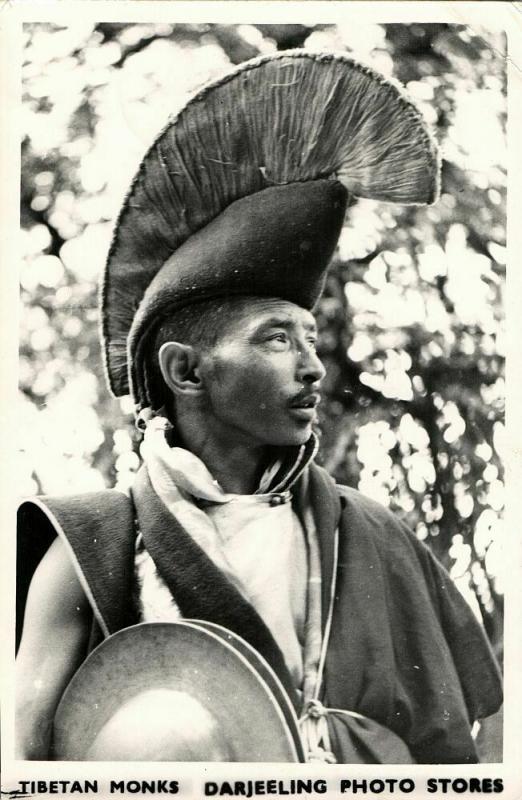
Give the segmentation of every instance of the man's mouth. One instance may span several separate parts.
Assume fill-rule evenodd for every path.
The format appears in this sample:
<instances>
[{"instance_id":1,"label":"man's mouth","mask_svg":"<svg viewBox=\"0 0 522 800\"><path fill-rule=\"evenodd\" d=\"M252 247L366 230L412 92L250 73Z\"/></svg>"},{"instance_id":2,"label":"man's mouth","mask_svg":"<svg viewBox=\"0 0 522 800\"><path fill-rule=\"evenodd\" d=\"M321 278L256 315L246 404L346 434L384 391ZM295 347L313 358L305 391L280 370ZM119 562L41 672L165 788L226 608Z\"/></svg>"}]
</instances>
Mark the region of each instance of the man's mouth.
<instances>
[{"instance_id":1,"label":"man's mouth","mask_svg":"<svg viewBox=\"0 0 522 800\"><path fill-rule=\"evenodd\" d=\"M308 411L311 415L315 410L320 400L320 395L317 393L303 393L298 394L291 400L289 405L292 410Z\"/></svg>"}]
</instances>

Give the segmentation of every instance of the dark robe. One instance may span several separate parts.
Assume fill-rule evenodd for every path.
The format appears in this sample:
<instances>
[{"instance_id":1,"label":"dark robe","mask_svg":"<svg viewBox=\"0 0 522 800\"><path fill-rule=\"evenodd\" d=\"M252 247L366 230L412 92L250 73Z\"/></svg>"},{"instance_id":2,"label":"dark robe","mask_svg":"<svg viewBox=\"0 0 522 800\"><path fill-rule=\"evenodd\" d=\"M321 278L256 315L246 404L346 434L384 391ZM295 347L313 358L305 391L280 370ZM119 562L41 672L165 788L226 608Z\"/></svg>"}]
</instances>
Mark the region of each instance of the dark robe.
<instances>
[{"instance_id":1,"label":"dark robe","mask_svg":"<svg viewBox=\"0 0 522 800\"><path fill-rule=\"evenodd\" d=\"M472 611L432 553L389 511L350 488L335 485L325 471L312 464L295 487L296 512L305 493L312 505L321 554L323 631L331 612L331 625L321 699L326 708L354 711L380 723L403 740L417 763L472 763L478 760L470 729L471 722L494 713L501 704L500 676L489 644ZM63 536L91 605L94 622L91 648L105 636L137 621L133 597L136 520L147 548L184 617L208 620L235 631L260 652L279 675L296 708L298 700L282 654L263 621L173 517L153 491L145 469L140 470L131 499L115 490L62 498L43 498L23 503L19 513L18 580L18 619L21 632L25 599L32 572L56 533ZM339 762L392 763L369 725L336 711L327 714L332 748Z\"/></svg>"}]
</instances>

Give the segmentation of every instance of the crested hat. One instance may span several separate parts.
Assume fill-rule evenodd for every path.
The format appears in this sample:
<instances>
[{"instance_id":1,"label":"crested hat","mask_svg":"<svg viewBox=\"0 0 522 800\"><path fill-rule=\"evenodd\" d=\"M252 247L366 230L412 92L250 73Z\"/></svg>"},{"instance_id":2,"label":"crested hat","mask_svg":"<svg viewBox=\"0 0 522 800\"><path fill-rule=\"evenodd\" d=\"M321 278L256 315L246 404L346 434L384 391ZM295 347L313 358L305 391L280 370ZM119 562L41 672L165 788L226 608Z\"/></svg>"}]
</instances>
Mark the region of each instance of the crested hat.
<instances>
[{"instance_id":1,"label":"crested hat","mask_svg":"<svg viewBox=\"0 0 522 800\"><path fill-rule=\"evenodd\" d=\"M143 158L117 219L101 289L103 347L109 384L116 397L132 393L139 409L149 405L144 368L144 347L152 330L176 309L213 298L237 295L281 297L311 310L322 292L326 269L336 247L349 198L367 198L398 204L431 204L438 195L439 167L437 148L421 115L399 85L342 54L298 50L281 52L249 61L199 91L165 127Z\"/></svg>"}]
</instances>

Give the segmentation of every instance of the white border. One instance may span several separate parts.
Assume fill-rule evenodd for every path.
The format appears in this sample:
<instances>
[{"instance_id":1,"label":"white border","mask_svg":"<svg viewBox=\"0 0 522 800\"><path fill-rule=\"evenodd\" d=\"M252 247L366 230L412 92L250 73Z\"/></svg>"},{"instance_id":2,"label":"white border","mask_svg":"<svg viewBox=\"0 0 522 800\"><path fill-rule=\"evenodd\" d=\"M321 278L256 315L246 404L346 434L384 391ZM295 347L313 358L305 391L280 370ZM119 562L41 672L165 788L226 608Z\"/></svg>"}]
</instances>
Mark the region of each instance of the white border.
<instances>
[{"instance_id":1,"label":"white border","mask_svg":"<svg viewBox=\"0 0 522 800\"><path fill-rule=\"evenodd\" d=\"M509 340L508 386L508 491L506 561L509 566L506 597L506 727L504 763L500 765L391 767L381 766L254 765L250 770L243 765L224 764L208 765L122 764L108 765L13 761L13 692L5 692L3 710L3 789L16 788L17 780L50 779L100 779L100 797L122 797L104 792L107 779L178 779L181 784L180 797L201 797L204 779L221 780L300 777L327 778L333 798L339 778L365 779L406 776L415 778L418 789L407 797L434 797L423 788L427 777L501 777L505 783L502 798L522 798L522 712L521 672L522 656L522 538L520 534L522 511L522 426L517 422L522 408L520 353L522 337L522 277L517 262L522 249L522 164L516 148L522 149L522 3L499 2L331 2L301 1L216 0L209 2L162 0L57 0L51 3L7 0L0 4L0 59L2 123L0 129L0 233L1 253L0 332L3 350L0 361L2 455L0 459L1 512L0 521L5 538L3 551L2 642L8 642L14 631L14 578L12 570L15 474L12 468L16 442L16 392L17 292L19 177L19 112L20 24L31 21L66 22L82 16L94 21L280 22L311 24L343 21L363 22L441 22L474 25L508 32L509 134L510 149L508 246L509 252L507 304ZM12 649L2 647L2 684L12 687ZM445 797L469 797L449 792ZM389 800L390 791L379 795Z\"/></svg>"}]
</instances>

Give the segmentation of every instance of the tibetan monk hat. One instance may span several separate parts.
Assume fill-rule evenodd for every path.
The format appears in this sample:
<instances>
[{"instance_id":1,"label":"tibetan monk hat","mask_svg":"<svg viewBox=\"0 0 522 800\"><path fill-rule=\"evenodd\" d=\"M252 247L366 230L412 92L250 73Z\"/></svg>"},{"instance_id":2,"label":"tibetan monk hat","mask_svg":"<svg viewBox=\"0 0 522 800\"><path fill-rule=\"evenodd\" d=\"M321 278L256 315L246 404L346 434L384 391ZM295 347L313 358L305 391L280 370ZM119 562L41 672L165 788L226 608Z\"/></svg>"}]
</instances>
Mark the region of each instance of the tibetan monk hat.
<instances>
[{"instance_id":1,"label":"tibetan monk hat","mask_svg":"<svg viewBox=\"0 0 522 800\"><path fill-rule=\"evenodd\" d=\"M396 84L344 55L297 50L276 53L244 63L223 78L205 87L167 124L144 157L120 212L109 252L101 295L105 361L111 389L116 396L132 393L139 409L149 405L144 366L144 347L149 334L176 309L213 298L240 295L279 297L311 310L321 293L328 264L338 241L349 197L371 199L400 204L428 205L437 198L439 175L438 152L419 111Z\"/></svg>"}]
</instances>

